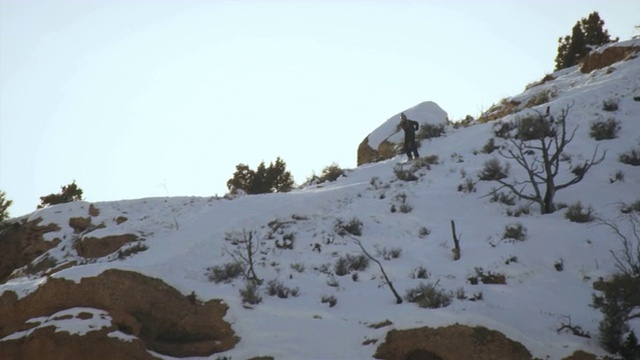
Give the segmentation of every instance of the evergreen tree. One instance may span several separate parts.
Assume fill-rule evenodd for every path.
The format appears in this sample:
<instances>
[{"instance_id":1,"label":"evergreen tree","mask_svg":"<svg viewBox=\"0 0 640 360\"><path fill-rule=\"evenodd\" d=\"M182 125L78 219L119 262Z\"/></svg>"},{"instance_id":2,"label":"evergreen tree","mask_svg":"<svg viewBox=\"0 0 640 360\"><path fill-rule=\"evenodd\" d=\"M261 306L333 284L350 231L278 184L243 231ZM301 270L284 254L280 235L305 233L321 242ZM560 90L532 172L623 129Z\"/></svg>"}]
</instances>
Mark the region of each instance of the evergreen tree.
<instances>
[{"instance_id":1,"label":"evergreen tree","mask_svg":"<svg viewBox=\"0 0 640 360\"><path fill-rule=\"evenodd\" d=\"M259 194L272 192L268 177L267 176L267 169L263 161L259 165L257 169L254 174L254 176L251 181L250 188L247 192L251 194Z\"/></svg>"},{"instance_id":2,"label":"evergreen tree","mask_svg":"<svg viewBox=\"0 0 640 360\"><path fill-rule=\"evenodd\" d=\"M234 193L239 189L249 192L252 188L252 180L255 176L255 172L249 168L249 166L245 164L238 164L232 178L227 181L227 186L230 191Z\"/></svg>"},{"instance_id":3,"label":"evergreen tree","mask_svg":"<svg viewBox=\"0 0 640 360\"><path fill-rule=\"evenodd\" d=\"M0 191L0 222L4 221L5 219L9 218L9 214L8 209L12 204L12 200L10 200L6 198L6 194L4 191Z\"/></svg>"},{"instance_id":4,"label":"evergreen tree","mask_svg":"<svg viewBox=\"0 0 640 360\"><path fill-rule=\"evenodd\" d=\"M618 41L618 39L611 39L606 29L604 29L604 22L597 12L593 12L586 18L582 19L575 24L572 30L572 35L559 38L558 41L557 55L555 60L556 66L555 70L559 70L573 66L578 64L581 59L588 54L591 49L609 43Z\"/></svg>"},{"instance_id":5,"label":"evergreen tree","mask_svg":"<svg viewBox=\"0 0 640 360\"><path fill-rule=\"evenodd\" d=\"M248 194L257 194L279 192L288 192L294 187L294 181L292 175L286 169L286 163L279 157L266 168L264 161L260 163L255 171L250 169L246 164L240 164L236 166L236 171L231 179L227 181L227 187L233 193L242 190Z\"/></svg>"},{"instance_id":6,"label":"evergreen tree","mask_svg":"<svg viewBox=\"0 0 640 360\"><path fill-rule=\"evenodd\" d=\"M61 187L61 192L58 194L51 194L46 196L40 197L41 202L38 206L38 208L43 208L50 205L54 205L59 204L82 200L83 190L76 185L75 180L71 184Z\"/></svg>"},{"instance_id":7,"label":"evergreen tree","mask_svg":"<svg viewBox=\"0 0 640 360\"><path fill-rule=\"evenodd\" d=\"M581 25L584 35L584 39L587 46L600 46L612 42L616 42L611 40L608 30L604 29L604 21L602 20L597 12L593 12L585 19L581 19Z\"/></svg>"},{"instance_id":8,"label":"evergreen tree","mask_svg":"<svg viewBox=\"0 0 640 360\"><path fill-rule=\"evenodd\" d=\"M557 50L558 53L555 60L556 65L555 70L558 70L566 68L565 64L569 63L568 57L569 51L569 47L571 43L571 36L566 36L558 39L559 44Z\"/></svg>"},{"instance_id":9,"label":"evergreen tree","mask_svg":"<svg viewBox=\"0 0 640 360\"><path fill-rule=\"evenodd\" d=\"M291 190L294 185L294 181L292 176L290 172L286 171L286 164L279 156L276 160L275 164L271 163L267 171L267 180L271 187L272 192L287 192Z\"/></svg>"}]
</instances>

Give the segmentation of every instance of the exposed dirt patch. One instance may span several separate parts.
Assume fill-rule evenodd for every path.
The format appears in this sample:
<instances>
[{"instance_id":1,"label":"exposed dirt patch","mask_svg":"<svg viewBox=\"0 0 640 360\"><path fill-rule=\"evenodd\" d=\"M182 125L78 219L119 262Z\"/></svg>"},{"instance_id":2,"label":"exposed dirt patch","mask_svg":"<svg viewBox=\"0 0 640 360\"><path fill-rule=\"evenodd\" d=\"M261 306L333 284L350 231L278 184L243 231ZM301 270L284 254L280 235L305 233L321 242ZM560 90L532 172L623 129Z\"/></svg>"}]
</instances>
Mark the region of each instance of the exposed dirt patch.
<instances>
[{"instance_id":1,"label":"exposed dirt patch","mask_svg":"<svg viewBox=\"0 0 640 360\"><path fill-rule=\"evenodd\" d=\"M517 112L520 110L520 102L513 100L504 99L498 104L493 106L488 110L480 115L478 119L478 123L484 123L496 120Z\"/></svg>"},{"instance_id":2,"label":"exposed dirt patch","mask_svg":"<svg viewBox=\"0 0 640 360\"><path fill-rule=\"evenodd\" d=\"M74 244L74 248L77 252L79 256L86 258L99 258L113 253L120 249L125 244L139 240L137 236L133 234L124 234L122 235L115 235L102 238L89 237L79 240Z\"/></svg>"},{"instance_id":3,"label":"exposed dirt patch","mask_svg":"<svg viewBox=\"0 0 640 360\"><path fill-rule=\"evenodd\" d=\"M50 316L59 311L76 307L86 307L100 309L108 312L112 319L112 327L104 331L91 332L86 336L72 336L57 333L53 336L42 329L35 331L26 338L0 342L0 358L22 358L14 354L22 354L23 358L54 359L78 359L85 358L106 359L151 358L148 353L135 352L141 348L176 357L206 356L233 348L239 339L223 318L229 307L218 300L202 301L192 301L159 279L146 277L138 273L118 270L108 270L96 277L84 278L79 284L69 280L50 278L38 290L19 300L14 292L7 291L0 296L0 338L33 327L27 320L41 316ZM107 336L107 333L115 330L137 337L141 340L132 344ZM108 355L93 356L93 347ZM135 351L129 356L118 356L125 350ZM51 354L67 354L62 356Z\"/></svg>"},{"instance_id":4,"label":"exposed dirt patch","mask_svg":"<svg viewBox=\"0 0 640 360\"><path fill-rule=\"evenodd\" d=\"M61 230L58 226L52 223L44 226L37 225L43 220L40 218L27 222L10 224L4 224L5 228L0 233L0 283L6 282L13 271L30 263L35 259L50 249L56 247L60 242L59 238L52 241L45 241L42 236L47 233Z\"/></svg>"},{"instance_id":5,"label":"exposed dirt patch","mask_svg":"<svg viewBox=\"0 0 640 360\"><path fill-rule=\"evenodd\" d=\"M609 66L617 62L629 59L631 58L640 51L640 47L627 47L613 46L607 48L601 52L594 52L586 56L582 61L580 67L580 71L583 73L589 73L595 70Z\"/></svg>"},{"instance_id":6,"label":"exposed dirt patch","mask_svg":"<svg viewBox=\"0 0 640 360\"><path fill-rule=\"evenodd\" d=\"M91 218L89 217L84 218L82 217L75 217L69 219L69 226L75 231L73 232L77 234L82 232L85 231L91 227Z\"/></svg>"},{"instance_id":7,"label":"exposed dirt patch","mask_svg":"<svg viewBox=\"0 0 640 360\"><path fill-rule=\"evenodd\" d=\"M489 360L510 359L514 360L525 359L532 359L531 353L521 344L509 339L500 332L481 327L472 327L461 325L453 325L435 329L426 327L406 330L391 330L387 335L384 343L379 346L374 357L380 359L398 360L417 359L445 360L450 359L464 359Z\"/></svg>"},{"instance_id":8,"label":"exposed dirt patch","mask_svg":"<svg viewBox=\"0 0 640 360\"><path fill-rule=\"evenodd\" d=\"M123 216L118 216L115 220L117 225L119 225L127 221L129 219Z\"/></svg>"}]
</instances>

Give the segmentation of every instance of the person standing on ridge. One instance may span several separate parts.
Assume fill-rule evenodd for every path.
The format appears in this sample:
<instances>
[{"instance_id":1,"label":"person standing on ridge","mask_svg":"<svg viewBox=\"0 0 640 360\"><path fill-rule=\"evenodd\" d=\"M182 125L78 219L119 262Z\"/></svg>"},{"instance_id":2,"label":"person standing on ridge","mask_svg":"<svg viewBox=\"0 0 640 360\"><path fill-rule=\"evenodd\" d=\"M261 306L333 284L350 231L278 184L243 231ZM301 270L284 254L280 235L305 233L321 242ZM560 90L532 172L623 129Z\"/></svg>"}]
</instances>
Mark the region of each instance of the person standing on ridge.
<instances>
[{"instance_id":1,"label":"person standing on ridge","mask_svg":"<svg viewBox=\"0 0 640 360\"><path fill-rule=\"evenodd\" d=\"M404 150L409 160L415 159L419 159L419 156L415 139L415 133L419 127L419 123L413 120L408 119L404 113L401 113L401 117L400 126L403 130L405 135L404 144Z\"/></svg>"}]
</instances>

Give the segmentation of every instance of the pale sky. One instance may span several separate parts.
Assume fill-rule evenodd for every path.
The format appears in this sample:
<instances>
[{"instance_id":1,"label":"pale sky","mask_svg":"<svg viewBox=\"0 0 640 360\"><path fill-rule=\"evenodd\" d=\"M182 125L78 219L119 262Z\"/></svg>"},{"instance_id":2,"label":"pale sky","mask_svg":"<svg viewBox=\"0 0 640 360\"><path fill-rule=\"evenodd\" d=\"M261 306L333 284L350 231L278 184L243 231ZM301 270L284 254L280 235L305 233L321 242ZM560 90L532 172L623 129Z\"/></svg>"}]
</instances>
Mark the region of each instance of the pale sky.
<instances>
[{"instance_id":1,"label":"pale sky","mask_svg":"<svg viewBox=\"0 0 640 360\"><path fill-rule=\"evenodd\" d=\"M280 156L299 184L334 161L344 168L355 168L357 147L366 135L391 116L424 101L435 101L456 121L468 114L475 116L503 98L521 93L526 85L553 71L558 37L569 35L575 22L597 10L610 34L623 40L631 38L640 22L640 0L510 1L257 1L131 0L127 1L69 0L30 1L0 0L0 187L14 203L9 210L13 217L34 211L41 196L57 192L75 179L89 202L160 196L200 196L223 195L237 164L244 163L255 169L262 160L267 164Z\"/></svg>"}]
</instances>

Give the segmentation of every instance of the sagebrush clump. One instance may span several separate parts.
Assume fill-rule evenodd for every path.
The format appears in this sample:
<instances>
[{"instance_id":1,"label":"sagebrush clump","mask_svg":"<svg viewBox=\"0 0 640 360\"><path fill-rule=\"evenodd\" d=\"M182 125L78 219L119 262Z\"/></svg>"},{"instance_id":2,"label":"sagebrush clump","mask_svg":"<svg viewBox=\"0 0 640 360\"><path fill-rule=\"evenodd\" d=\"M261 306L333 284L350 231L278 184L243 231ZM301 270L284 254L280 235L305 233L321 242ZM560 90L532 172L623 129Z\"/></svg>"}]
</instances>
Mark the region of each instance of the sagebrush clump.
<instances>
[{"instance_id":1,"label":"sagebrush clump","mask_svg":"<svg viewBox=\"0 0 640 360\"><path fill-rule=\"evenodd\" d=\"M427 279L431 276L427 270L424 266L419 266L419 267L413 270L410 274L410 278L415 279Z\"/></svg>"},{"instance_id":2,"label":"sagebrush clump","mask_svg":"<svg viewBox=\"0 0 640 360\"><path fill-rule=\"evenodd\" d=\"M337 298L333 295L325 295L321 297L321 303L330 305L328 306L330 307L334 307L337 303Z\"/></svg>"},{"instance_id":3,"label":"sagebrush clump","mask_svg":"<svg viewBox=\"0 0 640 360\"><path fill-rule=\"evenodd\" d=\"M569 206L565 214L565 218L572 222L581 223L587 223L592 221L595 219L594 212L593 208L591 206L585 207L578 200L578 202Z\"/></svg>"},{"instance_id":4,"label":"sagebrush clump","mask_svg":"<svg viewBox=\"0 0 640 360\"><path fill-rule=\"evenodd\" d=\"M258 304L262 302L262 298L259 294L259 285L255 282L250 280L245 283L245 287L239 290L243 303L247 303L253 305Z\"/></svg>"},{"instance_id":5,"label":"sagebrush clump","mask_svg":"<svg viewBox=\"0 0 640 360\"><path fill-rule=\"evenodd\" d=\"M336 261L334 265L334 273L339 276L343 276L348 274L352 271L362 271L366 269L369 265L369 260L364 254L356 255L347 254L347 255L339 257Z\"/></svg>"},{"instance_id":6,"label":"sagebrush clump","mask_svg":"<svg viewBox=\"0 0 640 360\"><path fill-rule=\"evenodd\" d=\"M336 180L342 176L345 176L345 171L336 163L332 163L332 164L323 168L322 172L320 176L315 175L315 174L310 177L306 182L306 184L316 185L317 184L321 184L327 182L332 182Z\"/></svg>"},{"instance_id":7,"label":"sagebrush clump","mask_svg":"<svg viewBox=\"0 0 640 360\"><path fill-rule=\"evenodd\" d=\"M421 307L426 308L439 308L446 307L450 305L454 296L453 292L442 290L444 289L438 289L438 282L429 284L420 283L417 287L413 288L407 289L405 295L405 301L416 303Z\"/></svg>"},{"instance_id":8,"label":"sagebrush clump","mask_svg":"<svg viewBox=\"0 0 640 360\"><path fill-rule=\"evenodd\" d=\"M362 221L354 217L350 221L346 221L342 219L338 219L333 227L338 235L343 236L350 234L356 236L362 236L362 228L363 224Z\"/></svg>"},{"instance_id":9,"label":"sagebrush clump","mask_svg":"<svg viewBox=\"0 0 640 360\"><path fill-rule=\"evenodd\" d=\"M618 133L621 128L620 122L613 118L609 118L608 120L604 121L596 121L591 124L590 133L590 137L598 141L603 140L613 139L617 138Z\"/></svg>"},{"instance_id":10,"label":"sagebrush clump","mask_svg":"<svg viewBox=\"0 0 640 360\"><path fill-rule=\"evenodd\" d=\"M299 288L295 287L296 288L290 288L284 285L283 281L275 280L275 279L268 282L267 283L266 291L269 296L276 296L282 299L288 298L289 296L296 297L299 295Z\"/></svg>"},{"instance_id":11,"label":"sagebrush clump","mask_svg":"<svg viewBox=\"0 0 640 360\"><path fill-rule=\"evenodd\" d=\"M416 135L416 140L419 141L426 139L436 138L442 136L445 132L445 124L432 124L426 123L421 125L420 129Z\"/></svg>"},{"instance_id":12,"label":"sagebrush clump","mask_svg":"<svg viewBox=\"0 0 640 360\"><path fill-rule=\"evenodd\" d=\"M518 241L522 241L526 240L527 234L527 229L520 223L511 224L506 226L503 235L502 239L509 239Z\"/></svg>"},{"instance_id":13,"label":"sagebrush clump","mask_svg":"<svg viewBox=\"0 0 640 360\"><path fill-rule=\"evenodd\" d=\"M602 108L604 111L613 112L617 111L619 108L619 99L617 98L608 98L610 99L603 100L602 104L603 104Z\"/></svg>"},{"instance_id":14,"label":"sagebrush clump","mask_svg":"<svg viewBox=\"0 0 640 360\"><path fill-rule=\"evenodd\" d=\"M483 168L478 175L478 178L483 181L501 180L508 177L510 168L509 162L504 165L503 166L497 158L492 158L492 159L485 161Z\"/></svg>"},{"instance_id":15,"label":"sagebrush clump","mask_svg":"<svg viewBox=\"0 0 640 360\"><path fill-rule=\"evenodd\" d=\"M620 154L618 159L621 163L634 166L640 166L640 146L637 148L633 148L628 150L627 152Z\"/></svg>"},{"instance_id":16,"label":"sagebrush clump","mask_svg":"<svg viewBox=\"0 0 640 360\"><path fill-rule=\"evenodd\" d=\"M207 269L208 271L207 275L210 281L217 283L222 283L220 282L228 283L240 276L244 274L244 267L241 263L237 262L233 262L220 265L216 265Z\"/></svg>"}]
</instances>

